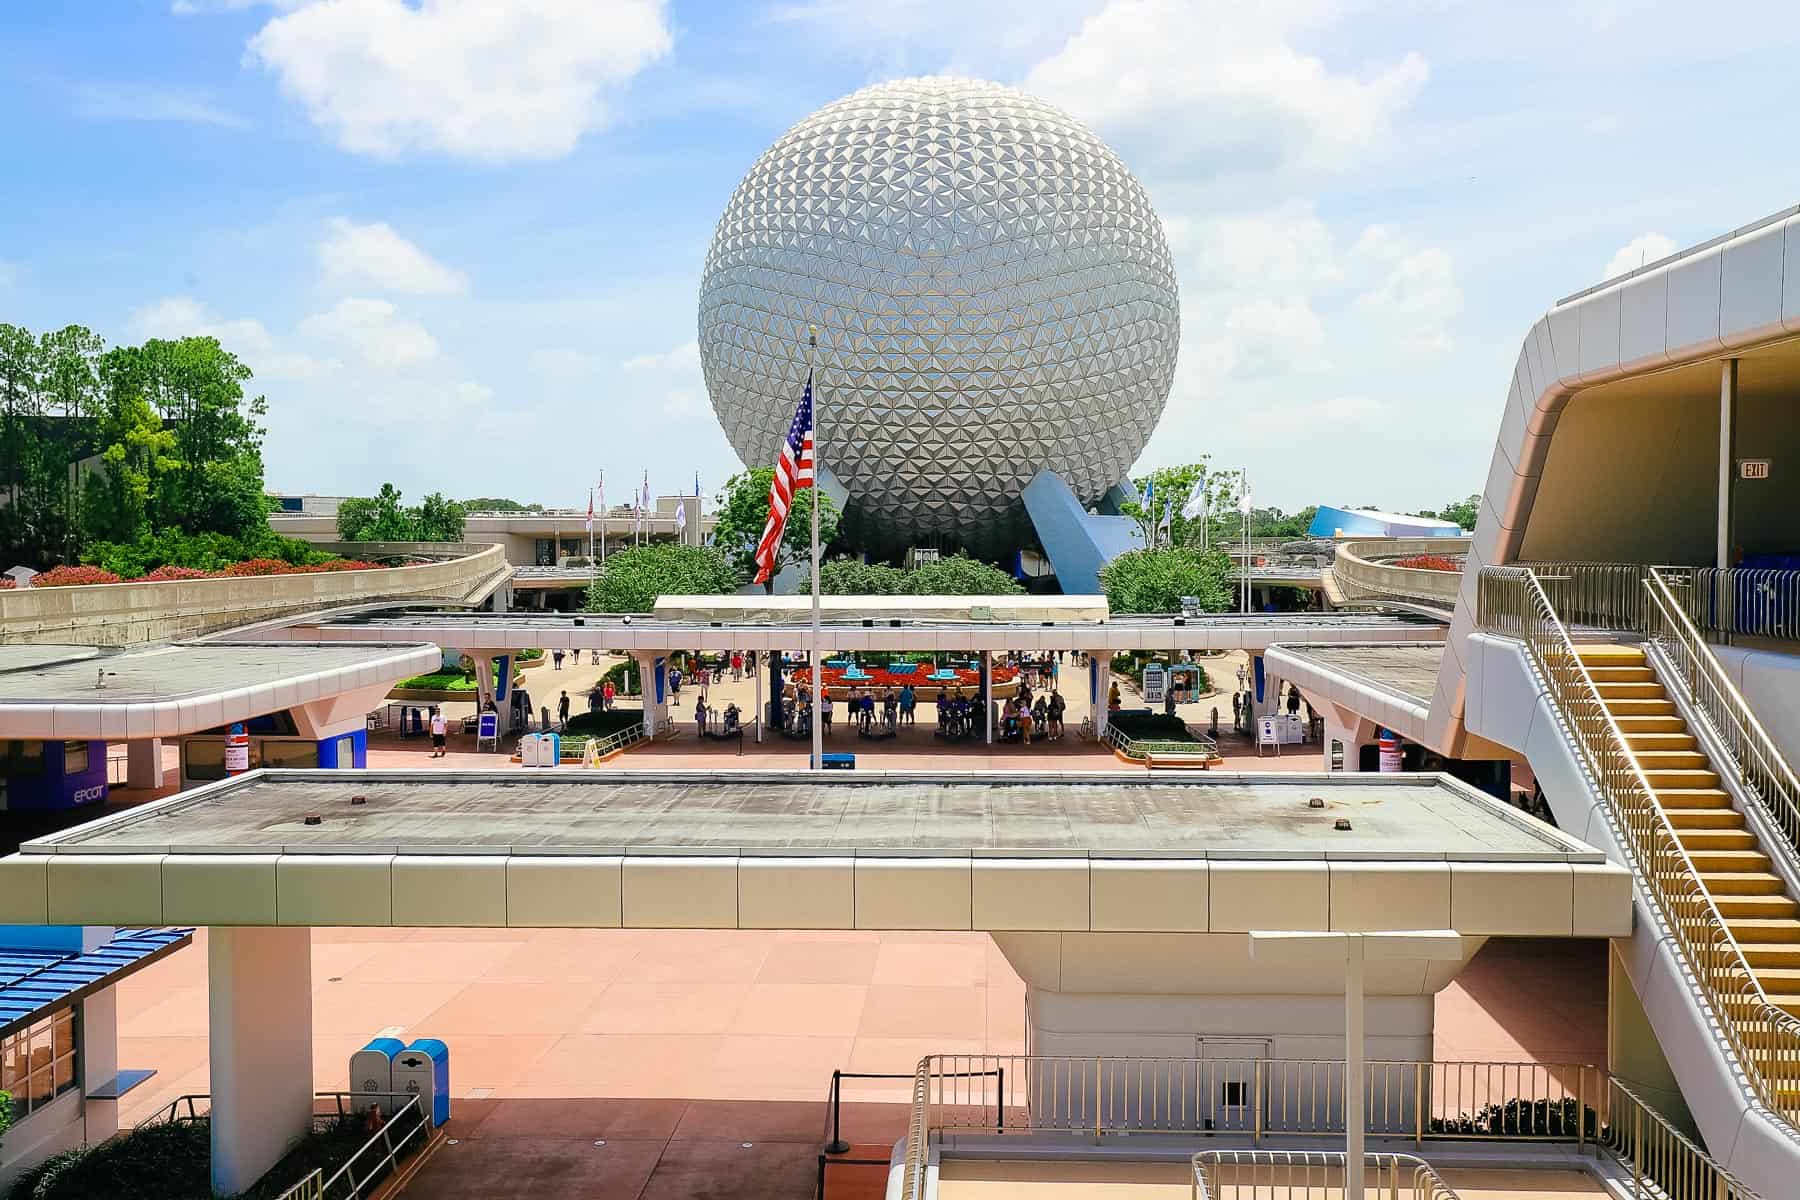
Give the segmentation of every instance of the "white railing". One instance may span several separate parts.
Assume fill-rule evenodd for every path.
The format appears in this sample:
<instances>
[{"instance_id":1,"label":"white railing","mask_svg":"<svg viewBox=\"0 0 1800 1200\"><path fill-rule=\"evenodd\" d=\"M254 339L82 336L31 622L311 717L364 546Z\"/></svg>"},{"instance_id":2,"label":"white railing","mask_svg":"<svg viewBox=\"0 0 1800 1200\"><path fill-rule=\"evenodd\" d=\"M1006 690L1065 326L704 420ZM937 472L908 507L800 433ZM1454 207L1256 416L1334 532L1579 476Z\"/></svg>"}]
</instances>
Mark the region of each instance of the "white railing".
<instances>
[{"instance_id":1,"label":"white railing","mask_svg":"<svg viewBox=\"0 0 1800 1200\"><path fill-rule=\"evenodd\" d=\"M1183 1135L1198 1139L1241 1139L1259 1146L1258 1163L1275 1162L1281 1154L1259 1149L1265 1139L1340 1134L1344 1131L1345 1064L1340 1060L1065 1057L1012 1055L937 1055L922 1059L915 1072L902 1178L903 1200L925 1200L931 1148L955 1137L991 1147L995 1138L1078 1135L1099 1142L1116 1135ZM1379 1061L1366 1064L1364 1106L1369 1137L1411 1141L1418 1152L1439 1141L1549 1142L1609 1155L1632 1172L1635 1196L1659 1200L1759 1200L1633 1092L1594 1065L1497 1062ZM1343 1155L1338 1153L1336 1181L1341 1182ZM1304 1156L1286 1155L1285 1162L1305 1163Z\"/></svg>"},{"instance_id":2,"label":"white railing","mask_svg":"<svg viewBox=\"0 0 1800 1200\"><path fill-rule=\"evenodd\" d=\"M414 1094L407 1097L394 1113L330 1175L318 1168L280 1195L276 1200L360 1200L394 1172L403 1157L425 1146L429 1140L431 1125L425 1113L423 1096Z\"/></svg>"},{"instance_id":3,"label":"white railing","mask_svg":"<svg viewBox=\"0 0 1800 1200\"><path fill-rule=\"evenodd\" d=\"M1715 1017L1721 1038L1737 1058L1758 1098L1790 1125L1800 1118L1800 1022L1770 1001L1735 940L1604 701L1565 626L1533 570L1518 567L1484 567L1479 580L1479 624L1484 630L1519 641L1526 649L1610 819L1619 847L1669 934L1670 941Z\"/></svg>"},{"instance_id":4,"label":"white railing","mask_svg":"<svg viewBox=\"0 0 1800 1200\"><path fill-rule=\"evenodd\" d=\"M1337 545L1331 572L1348 598L1361 599L1397 599L1421 602L1443 608L1453 607L1459 593L1462 572L1399 567L1392 561L1421 555L1460 556L1467 554L1472 539L1466 538L1421 538L1348 541Z\"/></svg>"},{"instance_id":5,"label":"white railing","mask_svg":"<svg viewBox=\"0 0 1800 1200\"><path fill-rule=\"evenodd\" d=\"M1219 758L1216 741L1190 731L1191 741L1179 741L1168 739L1134 739L1109 722L1102 740L1125 757L1137 762L1150 762L1156 758L1213 760Z\"/></svg>"},{"instance_id":6,"label":"white railing","mask_svg":"<svg viewBox=\"0 0 1800 1200\"><path fill-rule=\"evenodd\" d=\"M1349 1159L1345 1153L1306 1151L1211 1151L1196 1152L1191 1161L1192 1177L1191 1195L1197 1200L1317 1200L1342 1195ZM1459 1200L1459 1195L1424 1160L1405 1154L1367 1153L1363 1158L1364 1196L1369 1200Z\"/></svg>"}]
</instances>

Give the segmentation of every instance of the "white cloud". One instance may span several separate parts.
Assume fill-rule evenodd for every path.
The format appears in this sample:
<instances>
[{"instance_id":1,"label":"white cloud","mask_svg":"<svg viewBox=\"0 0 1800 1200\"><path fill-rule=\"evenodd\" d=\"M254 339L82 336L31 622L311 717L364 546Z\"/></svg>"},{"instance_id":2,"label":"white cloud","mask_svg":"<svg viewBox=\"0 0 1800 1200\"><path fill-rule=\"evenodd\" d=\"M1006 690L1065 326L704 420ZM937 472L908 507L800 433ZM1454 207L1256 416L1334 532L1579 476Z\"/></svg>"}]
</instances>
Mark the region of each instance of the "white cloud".
<instances>
[{"instance_id":1,"label":"white cloud","mask_svg":"<svg viewBox=\"0 0 1800 1200\"><path fill-rule=\"evenodd\" d=\"M627 371L659 372L698 375L700 368L697 340L690 340L664 352L647 354L630 357L623 362L622 368Z\"/></svg>"},{"instance_id":2,"label":"white cloud","mask_svg":"<svg viewBox=\"0 0 1800 1200\"><path fill-rule=\"evenodd\" d=\"M203 93L195 90L131 82L87 81L73 85L75 108L84 116L104 120L200 124L240 130L250 128L250 122L242 116L218 106Z\"/></svg>"},{"instance_id":3,"label":"white cloud","mask_svg":"<svg viewBox=\"0 0 1800 1200\"><path fill-rule=\"evenodd\" d=\"M1386 134L1394 117L1418 96L1430 72L1416 52L1360 73L1338 70L1293 45L1294 36L1322 21L1311 5L1203 5L1183 0L1112 0L1054 55L1031 70L1023 86L1110 131L1140 132L1161 143L1163 157L1185 160L1190 169L1268 171L1343 167Z\"/></svg>"},{"instance_id":4,"label":"white cloud","mask_svg":"<svg viewBox=\"0 0 1800 1200\"><path fill-rule=\"evenodd\" d=\"M489 162L560 157L570 152L584 133L603 128L612 117L606 97L670 50L672 39L662 0L506 0L421 0L416 5L397 0L326 0L272 19L249 42L248 57L276 73L282 88L348 151L385 157L423 150Z\"/></svg>"},{"instance_id":5,"label":"white cloud","mask_svg":"<svg viewBox=\"0 0 1800 1200\"><path fill-rule=\"evenodd\" d=\"M341 217L328 221L327 232L317 251L327 281L348 286L367 285L380 290L418 295L455 295L467 291L467 277L437 261L385 223L358 224Z\"/></svg>"},{"instance_id":6,"label":"white cloud","mask_svg":"<svg viewBox=\"0 0 1800 1200\"><path fill-rule=\"evenodd\" d=\"M258 380L285 381L313 381L323 379L337 370L341 364L336 359L315 356L280 345L261 322L251 318L221 319L210 313L199 301L187 296L165 297L133 310L127 323L132 334L139 339L174 339L193 336L212 337L251 368Z\"/></svg>"},{"instance_id":7,"label":"white cloud","mask_svg":"<svg viewBox=\"0 0 1800 1200\"><path fill-rule=\"evenodd\" d=\"M1305 297L1291 297L1283 300L1256 299L1233 308L1222 323L1230 345L1232 373L1241 375L1262 374L1291 370L1318 370L1323 364L1318 357L1325 340L1324 327Z\"/></svg>"},{"instance_id":8,"label":"white cloud","mask_svg":"<svg viewBox=\"0 0 1800 1200\"><path fill-rule=\"evenodd\" d=\"M536 349L527 356L527 367L553 389L572 390L595 379L605 366L606 360L599 355L567 348Z\"/></svg>"},{"instance_id":9,"label":"white cloud","mask_svg":"<svg viewBox=\"0 0 1800 1200\"><path fill-rule=\"evenodd\" d=\"M1252 435L1262 437L1286 437L1299 434L1316 436L1349 430L1366 431L1375 427L1390 414L1390 407L1385 401L1361 395L1332 395L1315 400L1293 400L1253 406L1242 415L1241 428Z\"/></svg>"},{"instance_id":10,"label":"white cloud","mask_svg":"<svg viewBox=\"0 0 1800 1200\"><path fill-rule=\"evenodd\" d=\"M389 368L414 366L434 360L440 355L440 346L434 336L418 321L402 316L392 302L372 298L350 297L341 300L329 310L306 317L298 326L302 334L355 352L366 365Z\"/></svg>"},{"instance_id":11,"label":"white cloud","mask_svg":"<svg viewBox=\"0 0 1800 1200\"><path fill-rule=\"evenodd\" d=\"M1633 239L1614 253L1601 274L1601 280L1613 278L1675 253L1679 247L1673 239L1660 233L1650 232Z\"/></svg>"},{"instance_id":12,"label":"white cloud","mask_svg":"<svg viewBox=\"0 0 1800 1200\"><path fill-rule=\"evenodd\" d=\"M1383 265L1384 272L1376 286L1356 296L1355 308L1376 320L1397 347L1410 352L1443 352L1454 346L1447 324L1462 310L1463 296L1455 280L1452 257L1440 247L1412 248L1392 230L1383 226L1370 226L1351 249L1352 258Z\"/></svg>"}]
</instances>

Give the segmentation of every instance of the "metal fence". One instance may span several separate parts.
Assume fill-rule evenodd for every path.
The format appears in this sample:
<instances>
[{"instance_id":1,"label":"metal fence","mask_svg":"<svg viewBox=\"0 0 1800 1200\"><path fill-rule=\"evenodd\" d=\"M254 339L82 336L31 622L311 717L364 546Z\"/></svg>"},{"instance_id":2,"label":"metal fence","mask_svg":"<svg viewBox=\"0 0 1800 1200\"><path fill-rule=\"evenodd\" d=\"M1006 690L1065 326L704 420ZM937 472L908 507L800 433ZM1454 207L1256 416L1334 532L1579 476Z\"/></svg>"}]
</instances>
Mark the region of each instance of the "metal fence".
<instances>
[{"instance_id":1,"label":"metal fence","mask_svg":"<svg viewBox=\"0 0 1800 1200\"><path fill-rule=\"evenodd\" d=\"M1546 683L1559 720L1579 753L1611 821L1619 845L1717 1021L1722 1038L1740 1062L1759 1099L1790 1123L1800 1119L1800 1021L1772 1003L1741 951L1597 689L1554 605L1532 570L1518 567L1484 567L1479 580L1479 624L1485 630L1520 641Z\"/></svg>"},{"instance_id":2,"label":"metal fence","mask_svg":"<svg viewBox=\"0 0 1800 1200\"><path fill-rule=\"evenodd\" d=\"M1217 744L1213 739L1194 733L1190 727L1190 741L1179 741L1160 739L1133 739L1109 722L1103 740L1126 757L1138 762L1150 762L1153 758L1194 760L1209 762L1219 758Z\"/></svg>"},{"instance_id":3,"label":"metal fence","mask_svg":"<svg viewBox=\"0 0 1800 1200\"><path fill-rule=\"evenodd\" d=\"M925 1059L925 1122L932 1131L1014 1134L1065 1133L1100 1137L1122 1133L1247 1134L1255 1141L1344 1130L1344 1062L1328 1060L940 1055ZM1364 1105L1369 1135L1413 1139L1510 1139L1587 1143L1595 1134L1605 1074L1593 1065L1492 1062L1373 1061L1366 1064Z\"/></svg>"},{"instance_id":4,"label":"metal fence","mask_svg":"<svg viewBox=\"0 0 1800 1200\"><path fill-rule=\"evenodd\" d=\"M1607 1106L1609 1117L1600 1141L1608 1154L1632 1172L1632 1196L1654 1196L1666 1200L1758 1200L1757 1195L1742 1184L1625 1085L1616 1080L1609 1080Z\"/></svg>"},{"instance_id":5,"label":"metal fence","mask_svg":"<svg viewBox=\"0 0 1800 1200\"><path fill-rule=\"evenodd\" d=\"M1697 631L1709 639L1745 636L1800 642L1800 570L1695 568L1638 564L1553 561L1523 561L1512 565L1531 569L1566 626L1645 633L1653 617L1644 591L1653 572L1660 575Z\"/></svg>"},{"instance_id":6,"label":"metal fence","mask_svg":"<svg viewBox=\"0 0 1800 1200\"><path fill-rule=\"evenodd\" d=\"M424 1147L430 1139L431 1124L426 1116L423 1097L415 1094L406 1097L397 1109L330 1175L322 1169L316 1169L280 1196L276 1200L360 1200L394 1172L404 1157Z\"/></svg>"},{"instance_id":7,"label":"metal fence","mask_svg":"<svg viewBox=\"0 0 1800 1200\"><path fill-rule=\"evenodd\" d=\"M1250 1150L1246 1151L1203 1151L1192 1156L1192 1195L1195 1200L1322 1200L1341 1196L1349 1160L1345 1153ZM1413 1155L1370 1153L1363 1156L1364 1196L1369 1200L1460 1200L1458 1195L1429 1164Z\"/></svg>"},{"instance_id":8,"label":"metal fence","mask_svg":"<svg viewBox=\"0 0 1800 1200\"><path fill-rule=\"evenodd\" d=\"M1093 1138L1150 1134L1246 1139L1255 1144L1274 1138L1330 1135L1344 1132L1345 1063L1325 1060L938 1055L921 1060L915 1072L901 1193L904 1200L924 1200L931 1147L949 1137L989 1139L1044 1134ZM1634 1092L1593 1065L1433 1061L1377 1061L1366 1064L1365 1125L1371 1137L1411 1140L1418 1149L1436 1141L1546 1142L1609 1155L1632 1172L1634 1196L1660 1200L1759 1200ZM1208 1162L1302 1166L1320 1157L1262 1150L1206 1152ZM1231 1200L1272 1200L1305 1192L1251 1191L1247 1176L1224 1181ZM1296 1169L1282 1181L1265 1176L1263 1182L1295 1189L1308 1177ZM1396 1185L1442 1187L1442 1180L1418 1180L1403 1172ZM1375 1194L1429 1200L1454 1191ZM1371 1158L1408 1164L1419 1160L1385 1153ZM1334 1158L1340 1184L1344 1155Z\"/></svg>"},{"instance_id":9,"label":"metal fence","mask_svg":"<svg viewBox=\"0 0 1800 1200\"><path fill-rule=\"evenodd\" d=\"M1703 568L1690 571L1692 582L1688 610L1696 625L1710 633L1731 636L1738 635L1800 642L1800 570Z\"/></svg>"}]
</instances>

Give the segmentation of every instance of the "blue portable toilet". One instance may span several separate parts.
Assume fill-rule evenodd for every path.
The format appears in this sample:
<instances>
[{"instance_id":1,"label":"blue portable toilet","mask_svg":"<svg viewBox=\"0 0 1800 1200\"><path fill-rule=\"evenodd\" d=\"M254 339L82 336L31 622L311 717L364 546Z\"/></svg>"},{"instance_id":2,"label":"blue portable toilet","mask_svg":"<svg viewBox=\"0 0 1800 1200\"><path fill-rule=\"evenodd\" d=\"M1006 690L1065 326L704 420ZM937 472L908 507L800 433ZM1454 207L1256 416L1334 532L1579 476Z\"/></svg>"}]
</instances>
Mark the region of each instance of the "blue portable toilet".
<instances>
[{"instance_id":1,"label":"blue portable toilet","mask_svg":"<svg viewBox=\"0 0 1800 1200\"><path fill-rule=\"evenodd\" d=\"M418 1038L399 1052L393 1060L393 1089L396 1093L419 1094L426 1097L426 1107L432 1127L440 1126L448 1120L450 1113L449 1080L449 1054L447 1045L437 1038Z\"/></svg>"},{"instance_id":2,"label":"blue portable toilet","mask_svg":"<svg viewBox=\"0 0 1800 1200\"><path fill-rule=\"evenodd\" d=\"M393 1061L405 1048L405 1044L397 1038L379 1036L351 1055L349 1067L349 1089L353 1094L353 1110L360 1112L379 1105L387 1113L396 1106L389 1100L396 1090L393 1079Z\"/></svg>"}]
</instances>

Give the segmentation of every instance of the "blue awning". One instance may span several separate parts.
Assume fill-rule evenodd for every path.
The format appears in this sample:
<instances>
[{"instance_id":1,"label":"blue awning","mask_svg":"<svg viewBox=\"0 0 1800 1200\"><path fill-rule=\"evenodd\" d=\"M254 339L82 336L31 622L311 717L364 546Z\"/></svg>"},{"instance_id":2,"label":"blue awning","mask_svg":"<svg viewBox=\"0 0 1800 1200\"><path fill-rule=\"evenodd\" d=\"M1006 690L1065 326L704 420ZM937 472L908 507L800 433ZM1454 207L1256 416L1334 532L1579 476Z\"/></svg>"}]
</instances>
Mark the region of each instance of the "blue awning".
<instances>
[{"instance_id":1,"label":"blue awning","mask_svg":"<svg viewBox=\"0 0 1800 1200\"><path fill-rule=\"evenodd\" d=\"M119 929L111 941L85 954L0 947L0 1037L12 1033L56 1009L71 1004L192 942L193 929Z\"/></svg>"}]
</instances>

